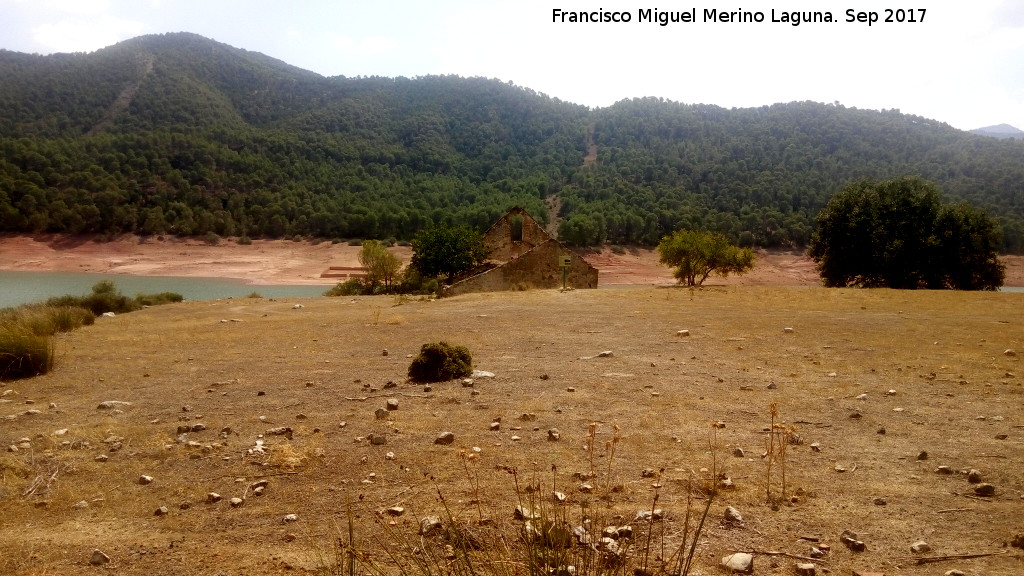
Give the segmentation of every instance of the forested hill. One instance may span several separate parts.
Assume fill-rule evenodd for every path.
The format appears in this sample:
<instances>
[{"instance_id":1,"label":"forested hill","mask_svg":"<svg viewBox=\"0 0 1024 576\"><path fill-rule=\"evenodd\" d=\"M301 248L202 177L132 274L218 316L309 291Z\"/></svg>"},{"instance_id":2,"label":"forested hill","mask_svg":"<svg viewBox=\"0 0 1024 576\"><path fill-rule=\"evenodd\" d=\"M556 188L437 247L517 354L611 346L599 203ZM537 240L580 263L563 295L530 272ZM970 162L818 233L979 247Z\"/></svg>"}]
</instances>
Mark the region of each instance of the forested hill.
<instances>
[{"instance_id":1,"label":"forested hill","mask_svg":"<svg viewBox=\"0 0 1024 576\"><path fill-rule=\"evenodd\" d=\"M849 179L917 174L937 182L951 200L965 200L988 209L1003 225L1006 248L1018 252L1024 245L1024 141L996 139L962 132L936 121L889 111L869 111L815 103L793 103L753 109L730 109L649 99L627 100L597 111L496 80L448 76L415 78L326 78L262 55L183 33L136 38L90 54L32 55L0 51L0 230L10 232L170 233L187 235L310 236L329 238L407 238L432 223L467 224L482 230L512 205L522 205L544 223L551 217L546 207L558 207L560 237L571 244L624 243L651 244L683 225L720 231L747 245L802 245L808 238L815 213Z\"/></svg>"}]
</instances>

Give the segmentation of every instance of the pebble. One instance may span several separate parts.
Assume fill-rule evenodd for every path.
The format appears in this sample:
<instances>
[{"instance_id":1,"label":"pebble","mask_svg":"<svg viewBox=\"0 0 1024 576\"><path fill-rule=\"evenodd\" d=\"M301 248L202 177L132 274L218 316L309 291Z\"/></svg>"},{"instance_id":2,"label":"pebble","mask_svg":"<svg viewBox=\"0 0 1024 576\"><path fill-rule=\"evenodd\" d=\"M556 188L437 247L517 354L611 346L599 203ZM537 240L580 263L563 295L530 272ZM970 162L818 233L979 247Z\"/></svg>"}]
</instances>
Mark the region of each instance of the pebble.
<instances>
[{"instance_id":1,"label":"pebble","mask_svg":"<svg viewBox=\"0 0 1024 576\"><path fill-rule=\"evenodd\" d=\"M866 550L866 546L864 542L857 539L857 534L851 531L847 530L841 534L840 539L851 551L858 552L862 552Z\"/></svg>"},{"instance_id":2,"label":"pebble","mask_svg":"<svg viewBox=\"0 0 1024 576\"><path fill-rule=\"evenodd\" d=\"M982 480L981 472L975 469L971 469L968 474L967 479L969 483L976 484L980 483Z\"/></svg>"},{"instance_id":3,"label":"pebble","mask_svg":"<svg viewBox=\"0 0 1024 576\"><path fill-rule=\"evenodd\" d=\"M912 552L917 553L925 553L931 551L930 545L923 541L917 541L912 544L910 548Z\"/></svg>"},{"instance_id":4,"label":"pebble","mask_svg":"<svg viewBox=\"0 0 1024 576\"><path fill-rule=\"evenodd\" d=\"M737 447L732 450L732 454L734 457L741 458L745 457L745 454L742 448L738 447Z\"/></svg>"},{"instance_id":5,"label":"pebble","mask_svg":"<svg viewBox=\"0 0 1024 576\"><path fill-rule=\"evenodd\" d=\"M725 508L724 515L724 520L728 523L735 523L742 522L743 518L740 512L735 508L730 506Z\"/></svg>"},{"instance_id":6,"label":"pebble","mask_svg":"<svg viewBox=\"0 0 1024 576\"><path fill-rule=\"evenodd\" d=\"M161 506L155 510L154 515L157 516L163 516L168 514L168 508L165 506Z\"/></svg>"},{"instance_id":7,"label":"pebble","mask_svg":"<svg viewBox=\"0 0 1024 576\"><path fill-rule=\"evenodd\" d=\"M284 516L282 522L285 523L289 523L298 521L298 515L293 513Z\"/></svg>"},{"instance_id":8,"label":"pebble","mask_svg":"<svg viewBox=\"0 0 1024 576\"><path fill-rule=\"evenodd\" d=\"M152 483L154 479L152 476L144 475L143 475L139 477L138 482L141 485L147 485Z\"/></svg>"},{"instance_id":9,"label":"pebble","mask_svg":"<svg viewBox=\"0 0 1024 576\"><path fill-rule=\"evenodd\" d=\"M235 498L231 498L230 503L231 507L236 508L240 506L245 502L242 498L234 497Z\"/></svg>"},{"instance_id":10,"label":"pebble","mask_svg":"<svg viewBox=\"0 0 1024 576\"><path fill-rule=\"evenodd\" d=\"M548 430L547 435L547 441L560 441L560 433L557 428L553 428Z\"/></svg>"},{"instance_id":11,"label":"pebble","mask_svg":"<svg viewBox=\"0 0 1024 576\"><path fill-rule=\"evenodd\" d=\"M211 492L206 495L206 503L210 504L218 502L222 500L222 497L219 493Z\"/></svg>"},{"instance_id":12,"label":"pebble","mask_svg":"<svg viewBox=\"0 0 1024 576\"><path fill-rule=\"evenodd\" d=\"M394 411L399 409L399 403L397 399L388 399L386 403L386 409L389 411Z\"/></svg>"},{"instance_id":13,"label":"pebble","mask_svg":"<svg viewBox=\"0 0 1024 576\"><path fill-rule=\"evenodd\" d=\"M442 528L442 523L440 517L436 516L428 516L421 519L420 523L419 534L422 535L427 535Z\"/></svg>"},{"instance_id":14,"label":"pebble","mask_svg":"<svg viewBox=\"0 0 1024 576\"><path fill-rule=\"evenodd\" d=\"M726 556L721 559L721 565L724 569L733 573L746 574L753 574L753 555L746 553L736 553Z\"/></svg>"},{"instance_id":15,"label":"pebble","mask_svg":"<svg viewBox=\"0 0 1024 576\"><path fill-rule=\"evenodd\" d=\"M442 433L434 440L434 444L443 445L450 445L455 441L455 436L453 432L447 431Z\"/></svg>"},{"instance_id":16,"label":"pebble","mask_svg":"<svg viewBox=\"0 0 1024 576\"><path fill-rule=\"evenodd\" d=\"M994 485L986 483L981 483L976 486L974 491L976 495L986 497L994 496L996 490Z\"/></svg>"},{"instance_id":17,"label":"pebble","mask_svg":"<svg viewBox=\"0 0 1024 576\"><path fill-rule=\"evenodd\" d=\"M797 575L800 576L816 576L816 568L815 564L811 563L796 563L794 568Z\"/></svg>"},{"instance_id":18,"label":"pebble","mask_svg":"<svg viewBox=\"0 0 1024 576\"><path fill-rule=\"evenodd\" d=\"M104 565L110 562L110 557L98 549L94 549L91 555L89 562L90 564L95 566Z\"/></svg>"}]
</instances>

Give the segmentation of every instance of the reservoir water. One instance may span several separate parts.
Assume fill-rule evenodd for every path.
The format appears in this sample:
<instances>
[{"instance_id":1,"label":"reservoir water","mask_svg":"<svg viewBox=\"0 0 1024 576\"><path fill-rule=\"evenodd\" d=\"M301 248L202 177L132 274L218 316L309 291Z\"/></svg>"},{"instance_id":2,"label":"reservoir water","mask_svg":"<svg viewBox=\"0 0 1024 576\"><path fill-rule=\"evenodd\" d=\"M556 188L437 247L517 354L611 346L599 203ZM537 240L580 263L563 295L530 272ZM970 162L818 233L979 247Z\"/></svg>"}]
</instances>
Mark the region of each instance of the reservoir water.
<instances>
[{"instance_id":1,"label":"reservoir water","mask_svg":"<svg viewBox=\"0 0 1024 576\"><path fill-rule=\"evenodd\" d=\"M250 285L239 279L136 276L109 274L47 272L0 272L0 308L41 301L54 296L70 295L85 295L91 292L92 286L103 280L111 280L124 295L131 296L141 293L175 292L181 294L188 301L208 300L231 297L245 297L255 292L266 298L301 297L321 296L331 285Z\"/></svg>"}]
</instances>

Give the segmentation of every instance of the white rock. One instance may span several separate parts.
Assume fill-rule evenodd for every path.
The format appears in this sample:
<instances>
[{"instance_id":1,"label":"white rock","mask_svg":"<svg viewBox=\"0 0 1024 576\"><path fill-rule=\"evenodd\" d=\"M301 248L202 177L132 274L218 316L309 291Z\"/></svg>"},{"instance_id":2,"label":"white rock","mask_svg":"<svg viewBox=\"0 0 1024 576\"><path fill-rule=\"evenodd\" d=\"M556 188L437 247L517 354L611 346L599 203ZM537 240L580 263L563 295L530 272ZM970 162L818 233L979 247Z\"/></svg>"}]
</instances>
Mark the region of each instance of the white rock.
<instances>
[{"instance_id":1,"label":"white rock","mask_svg":"<svg viewBox=\"0 0 1024 576\"><path fill-rule=\"evenodd\" d=\"M746 574L753 574L753 555L746 553L735 553L722 558L721 563L722 567L735 573Z\"/></svg>"},{"instance_id":2,"label":"white rock","mask_svg":"<svg viewBox=\"0 0 1024 576\"><path fill-rule=\"evenodd\" d=\"M283 522L285 523L289 523L298 521L298 515L293 513L292 514L288 514L283 517Z\"/></svg>"}]
</instances>

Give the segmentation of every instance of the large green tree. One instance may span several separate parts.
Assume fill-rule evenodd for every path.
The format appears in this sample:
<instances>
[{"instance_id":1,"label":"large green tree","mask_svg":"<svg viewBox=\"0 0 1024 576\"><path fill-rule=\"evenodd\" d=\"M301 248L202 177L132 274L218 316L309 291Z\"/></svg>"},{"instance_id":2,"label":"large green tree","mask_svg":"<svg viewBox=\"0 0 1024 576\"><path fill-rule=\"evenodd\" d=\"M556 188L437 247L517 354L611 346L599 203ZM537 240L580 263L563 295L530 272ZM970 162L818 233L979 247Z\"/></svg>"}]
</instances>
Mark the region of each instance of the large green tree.
<instances>
[{"instance_id":1,"label":"large green tree","mask_svg":"<svg viewBox=\"0 0 1024 576\"><path fill-rule=\"evenodd\" d=\"M470 269L483 263L489 254L484 244L482 235L466 227L437 226L420 231L411 242L413 253L411 263L423 276L443 276L448 279L459 273Z\"/></svg>"},{"instance_id":2,"label":"large green tree","mask_svg":"<svg viewBox=\"0 0 1024 576\"><path fill-rule=\"evenodd\" d=\"M993 290L1002 285L1005 271L996 254L1001 242L998 226L983 212L964 204L943 206L937 186L918 177L903 177L879 182L867 179L852 182L832 198L817 217L817 228L812 235L809 254L816 262L824 284L832 287L843 286L886 287L903 289L938 288Z\"/></svg>"},{"instance_id":3,"label":"large green tree","mask_svg":"<svg viewBox=\"0 0 1024 576\"><path fill-rule=\"evenodd\" d=\"M658 246L661 263L674 267L674 274L680 283L684 283L688 286L699 286L713 273L725 277L732 273L742 274L753 267L754 255L750 249L733 246L724 235L694 230L680 230L662 239Z\"/></svg>"}]
</instances>

